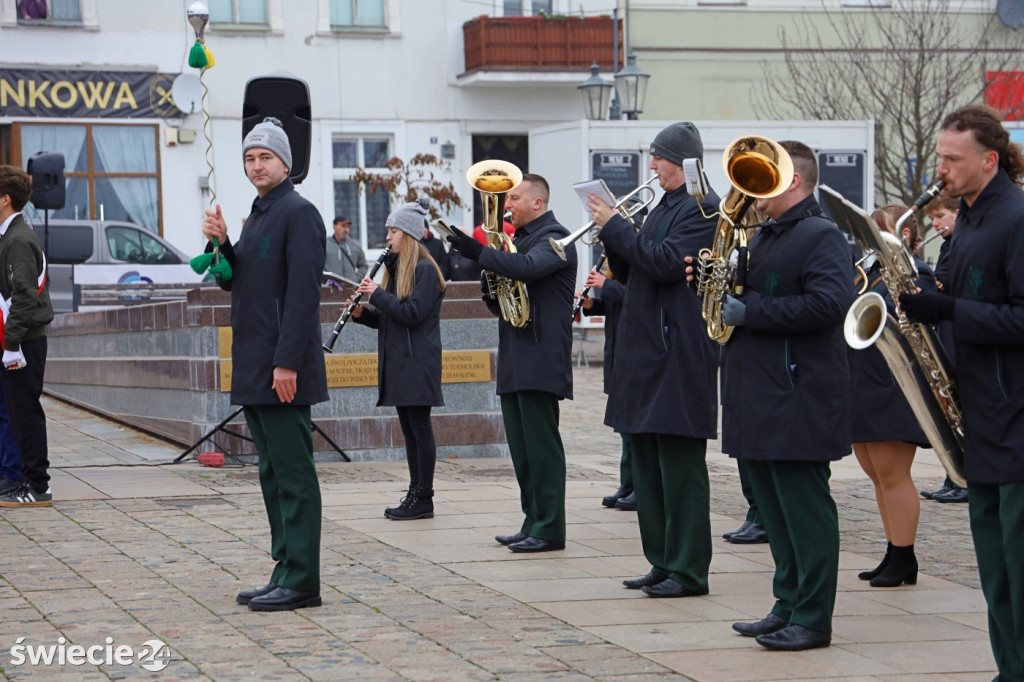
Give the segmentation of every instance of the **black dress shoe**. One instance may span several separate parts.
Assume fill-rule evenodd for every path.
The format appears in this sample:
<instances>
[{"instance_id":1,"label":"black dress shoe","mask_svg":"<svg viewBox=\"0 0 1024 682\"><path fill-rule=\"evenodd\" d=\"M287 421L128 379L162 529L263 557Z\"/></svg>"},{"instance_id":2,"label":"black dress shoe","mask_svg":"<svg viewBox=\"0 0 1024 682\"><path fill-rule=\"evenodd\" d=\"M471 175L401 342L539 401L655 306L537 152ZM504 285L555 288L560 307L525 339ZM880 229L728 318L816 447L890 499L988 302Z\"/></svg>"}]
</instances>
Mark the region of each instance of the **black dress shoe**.
<instances>
[{"instance_id":1,"label":"black dress shoe","mask_svg":"<svg viewBox=\"0 0 1024 682\"><path fill-rule=\"evenodd\" d=\"M943 485L943 486L936 490L932 491L919 491L921 496L927 499L933 499L935 495L940 495L946 493L956 488L947 485Z\"/></svg>"},{"instance_id":2,"label":"black dress shoe","mask_svg":"<svg viewBox=\"0 0 1024 682\"><path fill-rule=\"evenodd\" d=\"M636 505L635 492L631 492L629 495L620 499L615 503L615 507L620 510L629 511L636 511Z\"/></svg>"},{"instance_id":3,"label":"black dress shoe","mask_svg":"<svg viewBox=\"0 0 1024 682\"><path fill-rule=\"evenodd\" d=\"M799 651L830 646L832 634L813 630L794 624L790 624L775 632L756 636L756 642L767 648L773 650Z\"/></svg>"},{"instance_id":4,"label":"black dress shoe","mask_svg":"<svg viewBox=\"0 0 1024 682\"><path fill-rule=\"evenodd\" d=\"M665 580L668 576L657 575L652 571L640 578L623 580L622 583L627 589L639 589L655 585Z\"/></svg>"},{"instance_id":5,"label":"black dress shoe","mask_svg":"<svg viewBox=\"0 0 1024 682\"><path fill-rule=\"evenodd\" d=\"M606 507L615 507L618 500L627 496L633 492L632 486L620 486L612 495L606 496L602 499L602 505Z\"/></svg>"},{"instance_id":6,"label":"black dress shoe","mask_svg":"<svg viewBox=\"0 0 1024 682\"><path fill-rule=\"evenodd\" d=\"M321 606L322 600L319 591L309 592L299 591L279 586L269 593L262 596L252 598L248 605L248 609L256 611L277 611L292 610L300 608Z\"/></svg>"},{"instance_id":7,"label":"black dress shoe","mask_svg":"<svg viewBox=\"0 0 1024 682\"><path fill-rule=\"evenodd\" d=\"M507 545L509 549L515 552L525 552L523 553L542 552L556 550L562 550L566 547L564 542L551 542L527 536L524 540Z\"/></svg>"},{"instance_id":8,"label":"black dress shoe","mask_svg":"<svg viewBox=\"0 0 1024 682\"><path fill-rule=\"evenodd\" d=\"M736 622L731 626L735 631L745 636L751 637L776 632L784 628L788 625L788 621L778 616L773 613L769 613L765 618L760 621L753 623Z\"/></svg>"},{"instance_id":9,"label":"black dress shoe","mask_svg":"<svg viewBox=\"0 0 1024 682\"><path fill-rule=\"evenodd\" d=\"M737 544L759 544L768 542L767 534L764 528L760 524L752 523L746 529L737 532L730 537L727 541Z\"/></svg>"},{"instance_id":10,"label":"black dress shoe","mask_svg":"<svg viewBox=\"0 0 1024 682\"><path fill-rule=\"evenodd\" d=\"M748 529L752 522L746 519L741 526L735 530L728 532L724 533L722 536L723 539L729 540L735 535L743 532Z\"/></svg>"},{"instance_id":11,"label":"black dress shoe","mask_svg":"<svg viewBox=\"0 0 1024 682\"><path fill-rule=\"evenodd\" d=\"M268 594L273 591L278 587L276 583L272 582L268 582L265 586L258 588L239 592L236 597L236 603L244 605L249 604L253 598L262 596Z\"/></svg>"},{"instance_id":12,"label":"black dress shoe","mask_svg":"<svg viewBox=\"0 0 1024 682\"><path fill-rule=\"evenodd\" d=\"M940 494L933 495L931 499L938 502L945 503L964 503L968 502L968 490L963 488L953 488L948 491L940 495Z\"/></svg>"},{"instance_id":13,"label":"black dress shoe","mask_svg":"<svg viewBox=\"0 0 1024 682\"><path fill-rule=\"evenodd\" d=\"M653 585L640 588L644 593L651 597L666 598L674 598L692 596L696 596L700 594L706 594L707 591L700 593L688 591L681 586L678 582L671 578L667 578Z\"/></svg>"},{"instance_id":14,"label":"black dress shoe","mask_svg":"<svg viewBox=\"0 0 1024 682\"><path fill-rule=\"evenodd\" d=\"M519 532L512 535L501 535L495 536L495 540L499 543L506 546L511 544L520 542L528 537L525 533Z\"/></svg>"}]
</instances>

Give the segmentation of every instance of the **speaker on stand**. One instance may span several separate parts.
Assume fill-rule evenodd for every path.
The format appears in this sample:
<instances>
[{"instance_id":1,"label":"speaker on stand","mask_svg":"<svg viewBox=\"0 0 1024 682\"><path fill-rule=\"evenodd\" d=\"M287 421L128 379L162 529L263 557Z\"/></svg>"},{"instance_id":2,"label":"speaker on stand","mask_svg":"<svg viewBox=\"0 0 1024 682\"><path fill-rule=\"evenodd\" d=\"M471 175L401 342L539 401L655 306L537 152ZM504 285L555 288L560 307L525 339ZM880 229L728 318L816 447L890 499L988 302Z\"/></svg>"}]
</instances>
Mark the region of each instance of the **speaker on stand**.
<instances>
[{"instance_id":1,"label":"speaker on stand","mask_svg":"<svg viewBox=\"0 0 1024 682\"><path fill-rule=\"evenodd\" d=\"M61 153L39 152L29 158L27 162L26 171L32 180L32 193L30 201L38 209L44 210L44 252L49 257L49 239L48 220L49 210L58 210L64 208L66 201L66 194L64 170L65 166L65 156Z\"/></svg>"}]
</instances>

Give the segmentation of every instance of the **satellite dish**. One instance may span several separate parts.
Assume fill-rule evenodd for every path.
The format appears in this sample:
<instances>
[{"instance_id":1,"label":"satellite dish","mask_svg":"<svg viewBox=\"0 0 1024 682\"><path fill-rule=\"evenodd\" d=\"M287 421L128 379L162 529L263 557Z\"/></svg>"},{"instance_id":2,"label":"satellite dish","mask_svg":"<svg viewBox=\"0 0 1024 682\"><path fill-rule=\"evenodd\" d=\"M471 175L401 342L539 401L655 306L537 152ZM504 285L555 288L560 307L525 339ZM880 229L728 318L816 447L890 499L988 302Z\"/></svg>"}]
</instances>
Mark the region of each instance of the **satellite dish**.
<instances>
[{"instance_id":1,"label":"satellite dish","mask_svg":"<svg viewBox=\"0 0 1024 682\"><path fill-rule=\"evenodd\" d=\"M185 114L191 114L196 112L201 100L201 84L198 76L191 73L182 73L176 77L173 83L171 92L172 98L176 107Z\"/></svg>"},{"instance_id":2,"label":"satellite dish","mask_svg":"<svg viewBox=\"0 0 1024 682\"><path fill-rule=\"evenodd\" d=\"M997 5L997 14L1001 21L1008 27L1014 30L1020 29L1024 23L1024 1L1020 0L998 0Z\"/></svg>"}]
</instances>

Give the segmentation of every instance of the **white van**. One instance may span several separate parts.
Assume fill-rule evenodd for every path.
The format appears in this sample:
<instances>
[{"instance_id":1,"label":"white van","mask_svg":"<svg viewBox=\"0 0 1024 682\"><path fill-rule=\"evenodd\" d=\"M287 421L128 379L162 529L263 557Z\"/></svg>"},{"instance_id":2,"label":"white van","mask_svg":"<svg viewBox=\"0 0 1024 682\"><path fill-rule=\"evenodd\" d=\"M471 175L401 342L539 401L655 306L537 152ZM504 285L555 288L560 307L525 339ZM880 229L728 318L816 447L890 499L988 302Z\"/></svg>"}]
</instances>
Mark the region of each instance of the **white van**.
<instances>
[{"instance_id":1,"label":"white van","mask_svg":"<svg viewBox=\"0 0 1024 682\"><path fill-rule=\"evenodd\" d=\"M32 226L43 244L49 263L50 294L55 313L76 311L75 285L100 284L118 284L139 282L154 283L197 283L203 280L203 275L196 274L188 264L190 257L154 233L136 224L118 221L51 219L47 226L43 220L33 219Z\"/></svg>"}]
</instances>

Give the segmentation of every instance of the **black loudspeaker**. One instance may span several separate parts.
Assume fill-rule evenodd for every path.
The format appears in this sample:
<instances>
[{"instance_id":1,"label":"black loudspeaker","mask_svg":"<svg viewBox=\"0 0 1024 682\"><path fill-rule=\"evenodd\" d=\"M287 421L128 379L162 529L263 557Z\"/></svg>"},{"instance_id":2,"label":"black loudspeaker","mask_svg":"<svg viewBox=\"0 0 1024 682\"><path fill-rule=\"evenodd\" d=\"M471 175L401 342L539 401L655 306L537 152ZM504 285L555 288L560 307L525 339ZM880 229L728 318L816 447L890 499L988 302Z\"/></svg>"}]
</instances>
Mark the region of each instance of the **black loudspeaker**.
<instances>
[{"instance_id":1,"label":"black loudspeaker","mask_svg":"<svg viewBox=\"0 0 1024 682\"><path fill-rule=\"evenodd\" d=\"M296 184L301 183L308 175L312 132L310 95L307 83L299 78L281 76L254 77L246 83L242 114L242 133L243 139L253 127L270 115L280 120L289 139L292 155L292 165L289 178Z\"/></svg>"},{"instance_id":2,"label":"black loudspeaker","mask_svg":"<svg viewBox=\"0 0 1024 682\"><path fill-rule=\"evenodd\" d=\"M66 159L62 153L39 152L28 159L26 171L32 178L32 189L31 202L38 210L58 210L64 208L66 199L64 168Z\"/></svg>"}]
</instances>

